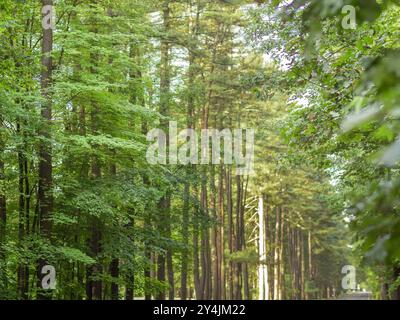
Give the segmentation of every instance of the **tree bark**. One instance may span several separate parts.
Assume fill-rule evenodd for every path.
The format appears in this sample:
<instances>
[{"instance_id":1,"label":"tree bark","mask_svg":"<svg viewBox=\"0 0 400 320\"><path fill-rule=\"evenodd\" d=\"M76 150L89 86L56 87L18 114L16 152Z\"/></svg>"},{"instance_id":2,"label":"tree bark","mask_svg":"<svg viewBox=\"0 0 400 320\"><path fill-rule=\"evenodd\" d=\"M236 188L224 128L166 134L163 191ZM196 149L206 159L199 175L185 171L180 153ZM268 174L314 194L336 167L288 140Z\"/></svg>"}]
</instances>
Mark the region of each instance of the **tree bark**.
<instances>
[{"instance_id":1,"label":"tree bark","mask_svg":"<svg viewBox=\"0 0 400 320\"><path fill-rule=\"evenodd\" d=\"M170 13L169 0L164 0L162 4L163 27L165 35L161 40L161 47L160 52L161 56L160 69L160 114L167 117L169 114L170 92L170 43L168 37L170 30ZM168 278L169 286L169 298L174 299L174 285L172 259L172 253L170 248L166 248L166 254L158 254L158 260L157 279L161 282L165 282L165 264L167 263ZM164 195L160 201L159 206L160 212L159 223L158 227L161 234L166 237L170 236L170 221L169 217L170 195L170 191L166 190ZM161 126L165 131L168 127L168 124L166 120L161 120ZM164 300L166 296L164 292L160 292L158 295L158 300ZM167 151L169 148L169 139L167 139Z\"/></svg>"},{"instance_id":2,"label":"tree bark","mask_svg":"<svg viewBox=\"0 0 400 320\"><path fill-rule=\"evenodd\" d=\"M1 159L0 162L0 246L4 243L6 234L6 225L7 219L6 204L5 183L4 163ZM2 251L0 247L0 255Z\"/></svg>"},{"instance_id":3,"label":"tree bark","mask_svg":"<svg viewBox=\"0 0 400 320\"><path fill-rule=\"evenodd\" d=\"M212 288L212 299L216 300L220 299L220 267L218 239L219 235L219 229L217 211L217 205L216 200L217 192L215 182L215 169L213 165L210 170L211 170L210 188L211 194L210 192L211 209L213 220L215 221L211 231L212 245L212 251L214 259L213 263L212 278L213 283Z\"/></svg>"},{"instance_id":4,"label":"tree bark","mask_svg":"<svg viewBox=\"0 0 400 320\"><path fill-rule=\"evenodd\" d=\"M279 286L280 284L279 293L279 300L283 300L285 295L285 278L284 280L285 272L284 250L284 233L285 227L284 216L285 212L283 207L281 207L280 210L280 233L279 260L279 267L280 271L279 276Z\"/></svg>"},{"instance_id":5,"label":"tree bark","mask_svg":"<svg viewBox=\"0 0 400 320\"><path fill-rule=\"evenodd\" d=\"M258 280L259 300L269 300L269 288L268 275L268 271L266 263L267 262L266 251L266 236L265 234L266 228L264 224L265 220L264 213L264 202L263 196L259 197L258 211L259 231L259 245L258 243L259 251L259 257L258 276Z\"/></svg>"},{"instance_id":6,"label":"tree bark","mask_svg":"<svg viewBox=\"0 0 400 320\"><path fill-rule=\"evenodd\" d=\"M52 28L45 28L45 24L43 24L42 33L42 54L41 63L42 67L41 80L41 92L43 99L41 110L42 126L39 134L44 139L40 142L39 151L39 175L38 190L39 212L39 232L45 238L49 239L51 234L51 215L53 207L53 200L52 189L53 185L52 174L52 150L51 143L47 141L51 139L52 102L51 94L52 82L52 73L53 65L51 56L53 44L53 32ZM37 284L38 290L37 299L47 299L50 296L43 292L41 283L43 278L42 267L48 263L44 257L38 260L37 279ZM42 6L50 6L54 9L53 0L42 0ZM41 17L45 19L45 14Z\"/></svg>"},{"instance_id":7,"label":"tree bark","mask_svg":"<svg viewBox=\"0 0 400 320\"><path fill-rule=\"evenodd\" d=\"M172 249L169 247L167 250L167 269L169 288L169 300L174 300L175 295L174 280L173 262L172 259ZM167 200L166 215L166 235L169 240L172 236L171 231L171 227L170 220L171 222L170 209L171 205L170 202L171 200L170 195Z\"/></svg>"},{"instance_id":8,"label":"tree bark","mask_svg":"<svg viewBox=\"0 0 400 320\"><path fill-rule=\"evenodd\" d=\"M92 255L97 261L102 250L101 246L102 234L101 230L102 226L101 220L97 217L92 217L91 222L91 235L89 241L89 245ZM89 281L87 285L88 299L102 300L103 296L103 282L99 279L86 279ZM99 107L95 104L92 109L90 114L91 118L91 126L92 134L94 135L98 134L99 126L99 115L100 111ZM100 162L97 156L93 156L91 166L91 173L92 179L96 180L101 178L101 169ZM98 261L92 266L87 266L90 270L87 274L95 278L100 276L103 271L102 263Z\"/></svg>"},{"instance_id":9,"label":"tree bark","mask_svg":"<svg viewBox=\"0 0 400 320\"><path fill-rule=\"evenodd\" d=\"M226 170L226 184L227 204L227 208L228 222L227 220L228 227L227 234L228 240L228 245L229 253L232 254L234 249L234 247L233 212L232 205L233 207L232 198L232 188L231 167L227 165ZM227 273L228 289L228 299L234 299L234 295L233 278L234 278L233 271L233 262L229 261Z\"/></svg>"},{"instance_id":10,"label":"tree bark","mask_svg":"<svg viewBox=\"0 0 400 320\"><path fill-rule=\"evenodd\" d=\"M225 261L224 257L225 247L225 243L224 238L225 240L224 232L225 228L224 199L224 165L220 165L220 170L218 186L218 213L220 225L220 230L218 240L217 238L218 244L218 250L219 258L218 259L220 263L219 269L220 285L220 294L219 292L220 299L224 300L226 299L225 268Z\"/></svg>"},{"instance_id":11,"label":"tree bark","mask_svg":"<svg viewBox=\"0 0 400 320\"><path fill-rule=\"evenodd\" d=\"M119 259L117 258L115 258L111 261L110 266L110 275L113 279L111 283L111 300L118 300L119 298L119 289L118 282L115 281L115 279L118 279L119 275Z\"/></svg>"},{"instance_id":12,"label":"tree bark","mask_svg":"<svg viewBox=\"0 0 400 320\"><path fill-rule=\"evenodd\" d=\"M190 185L188 181L188 175L184 187L184 200L182 218L182 234L183 244L189 244L189 210L190 206L189 199ZM182 252L181 261L181 281L180 296L181 300L187 300L187 279L188 273L187 275L188 269L188 248L184 248Z\"/></svg>"},{"instance_id":13,"label":"tree bark","mask_svg":"<svg viewBox=\"0 0 400 320\"><path fill-rule=\"evenodd\" d=\"M19 193L18 216L18 239L19 245L22 249L25 235L26 235L25 220L25 202L26 198L25 187L25 167L24 169L25 161L25 156L21 148L18 152L18 189ZM18 292L22 299L27 299L28 297L29 284L28 277L28 269L25 263L20 262L18 265L17 276ZM17 125L17 134L22 135L20 122L18 120Z\"/></svg>"},{"instance_id":14,"label":"tree bark","mask_svg":"<svg viewBox=\"0 0 400 320\"><path fill-rule=\"evenodd\" d=\"M2 288L7 291L7 285L8 279L7 281L6 266L6 255L3 246L6 240L7 220L7 204L6 199L5 170L5 166L4 162L2 158L2 153L4 149L3 141L0 140L0 154L1 152L0 159L0 280L2 284ZM0 122L2 120L0 116Z\"/></svg>"},{"instance_id":15,"label":"tree bark","mask_svg":"<svg viewBox=\"0 0 400 320\"><path fill-rule=\"evenodd\" d=\"M279 256L280 250L280 207L276 206L275 234L274 258L274 300L278 300L279 299L280 289L280 259L279 261L280 255Z\"/></svg>"},{"instance_id":16,"label":"tree bark","mask_svg":"<svg viewBox=\"0 0 400 320\"><path fill-rule=\"evenodd\" d=\"M202 299L202 294L200 278L200 272L199 249L199 215L198 208L195 208L194 218L193 225L193 273L195 292L196 297L197 301ZM198 192L196 186L195 188L194 186L196 197Z\"/></svg>"},{"instance_id":17,"label":"tree bark","mask_svg":"<svg viewBox=\"0 0 400 320\"><path fill-rule=\"evenodd\" d=\"M152 276L151 272L152 264L152 257L149 240L147 240L144 245L144 253L146 261L145 260L144 275L144 288L145 300L151 300L152 296L151 291L151 282ZM152 230L152 221L150 214L146 211L144 222L146 230ZM149 184L148 178L145 174L143 177L143 181L144 185L148 186Z\"/></svg>"}]
</instances>

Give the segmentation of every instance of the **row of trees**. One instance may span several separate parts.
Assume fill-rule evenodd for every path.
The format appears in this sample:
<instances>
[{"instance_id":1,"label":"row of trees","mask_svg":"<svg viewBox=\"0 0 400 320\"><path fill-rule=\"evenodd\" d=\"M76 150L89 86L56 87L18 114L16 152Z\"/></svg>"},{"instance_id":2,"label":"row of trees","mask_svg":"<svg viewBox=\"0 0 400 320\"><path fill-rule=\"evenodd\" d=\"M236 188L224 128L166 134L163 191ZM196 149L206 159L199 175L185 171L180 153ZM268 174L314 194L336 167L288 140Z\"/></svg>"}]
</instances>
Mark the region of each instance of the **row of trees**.
<instances>
[{"instance_id":1,"label":"row of trees","mask_svg":"<svg viewBox=\"0 0 400 320\"><path fill-rule=\"evenodd\" d=\"M249 9L261 10L248 1L230 2L201 0L173 1L46 0L18 2L6 0L0 4L0 70L0 297L7 299L133 299L139 297L162 299L296 299L329 298L340 292L341 266L346 263L346 227L334 214L339 212L328 174L292 157L280 134L287 124L287 103L289 96L275 86L285 78L285 72L273 65L266 64L261 54L255 54L247 44L251 24ZM236 175L235 165L150 165L146 160L146 133L153 128L168 130L169 120L176 120L180 127L196 129L256 128L255 176ZM57 283L55 290L43 290L44 265L55 266ZM56 11L55 30L49 25L52 8ZM259 278L260 266L264 276Z\"/></svg>"},{"instance_id":2,"label":"row of trees","mask_svg":"<svg viewBox=\"0 0 400 320\"><path fill-rule=\"evenodd\" d=\"M253 10L251 34L258 36L254 42L258 49L266 51L287 70L286 77L279 83L290 92L292 101L298 101L290 110L285 136L294 158L301 161L305 159L319 169L329 173L336 190L337 200L329 202L338 204L338 213L348 221L352 231L353 264L358 266L358 274L364 274L364 287L373 291L376 298L389 299L399 299L399 253L398 249L399 233L398 195L399 189L398 163L399 157L398 126L399 80L399 1L350 1L295 1L289 4L284 1L277 1L264 5L261 10ZM349 7L354 28L344 28L342 22L345 17L341 10L345 5ZM260 38L269 40L259 42Z\"/></svg>"}]
</instances>

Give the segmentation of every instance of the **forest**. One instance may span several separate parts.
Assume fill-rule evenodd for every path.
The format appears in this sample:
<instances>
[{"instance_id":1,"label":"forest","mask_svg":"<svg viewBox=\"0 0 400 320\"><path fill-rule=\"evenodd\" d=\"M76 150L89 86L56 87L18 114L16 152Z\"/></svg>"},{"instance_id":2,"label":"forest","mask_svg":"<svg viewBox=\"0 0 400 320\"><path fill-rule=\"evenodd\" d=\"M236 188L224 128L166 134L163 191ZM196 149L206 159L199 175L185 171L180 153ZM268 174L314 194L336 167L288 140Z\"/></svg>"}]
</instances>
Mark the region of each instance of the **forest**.
<instances>
[{"instance_id":1,"label":"forest","mask_svg":"<svg viewBox=\"0 0 400 320\"><path fill-rule=\"evenodd\" d=\"M376 300L400 300L400 42L400 0L0 0L0 300L330 300L361 292Z\"/></svg>"}]
</instances>

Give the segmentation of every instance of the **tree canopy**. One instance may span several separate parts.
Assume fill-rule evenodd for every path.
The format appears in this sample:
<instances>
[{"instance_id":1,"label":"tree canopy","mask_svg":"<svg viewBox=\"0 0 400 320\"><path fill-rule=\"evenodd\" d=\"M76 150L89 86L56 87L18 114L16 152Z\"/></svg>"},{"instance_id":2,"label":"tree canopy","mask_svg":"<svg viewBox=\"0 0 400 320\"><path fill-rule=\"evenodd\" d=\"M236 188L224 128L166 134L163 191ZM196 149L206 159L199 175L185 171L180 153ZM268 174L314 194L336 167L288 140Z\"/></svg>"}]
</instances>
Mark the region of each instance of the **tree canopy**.
<instances>
[{"instance_id":1,"label":"tree canopy","mask_svg":"<svg viewBox=\"0 0 400 320\"><path fill-rule=\"evenodd\" d=\"M311 0L281 1L141 0L2 0L0 10L0 299L132 300L137 299L333 299L345 294L348 289L370 291L376 299L400 299L400 236L399 193L400 128L399 123L400 82L399 1ZM355 266L359 287L343 288L343 266ZM149 150L166 151L169 157L154 163L149 160ZM165 132L164 141L152 139L151 133Z\"/></svg>"}]
</instances>

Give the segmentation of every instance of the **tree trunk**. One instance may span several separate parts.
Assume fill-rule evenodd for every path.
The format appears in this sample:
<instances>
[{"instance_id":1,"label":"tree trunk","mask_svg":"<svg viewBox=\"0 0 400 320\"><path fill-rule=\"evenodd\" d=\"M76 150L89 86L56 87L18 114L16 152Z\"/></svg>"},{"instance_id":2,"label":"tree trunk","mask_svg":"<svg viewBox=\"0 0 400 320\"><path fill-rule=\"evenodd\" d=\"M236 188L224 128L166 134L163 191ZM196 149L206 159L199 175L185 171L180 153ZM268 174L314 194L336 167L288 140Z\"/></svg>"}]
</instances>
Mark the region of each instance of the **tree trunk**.
<instances>
[{"instance_id":1,"label":"tree trunk","mask_svg":"<svg viewBox=\"0 0 400 320\"><path fill-rule=\"evenodd\" d=\"M152 277L151 272L152 264L151 253L149 245L147 240L145 247L145 260L146 258L144 271L145 285L145 300L151 300L152 297L151 292L151 281ZM146 213L145 222L145 226L147 230L151 230L152 226L151 225L151 220L150 216Z\"/></svg>"},{"instance_id":2,"label":"tree trunk","mask_svg":"<svg viewBox=\"0 0 400 320\"><path fill-rule=\"evenodd\" d=\"M240 217L241 235L241 250L246 250L246 245L245 222L245 207L247 199L247 189L249 180L249 176L247 176L246 183L243 180L242 190L241 213ZM247 262L243 262L242 265L242 278L243 292L243 296L244 300L249 300L250 298L249 278Z\"/></svg>"},{"instance_id":3,"label":"tree trunk","mask_svg":"<svg viewBox=\"0 0 400 320\"><path fill-rule=\"evenodd\" d=\"M264 202L263 196L260 196L259 199L258 211L259 219L258 217L259 225L259 259L258 276L259 300L269 300L269 286L268 271L266 263L267 262L266 251L266 233L265 235L266 228L264 224L265 220L264 213Z\"/></svg>"},{"instance_id":4,"label":"tree trunk","mask_svg":"<svg viewBox=\"0 0 400 320\"><path fill-rule=\"evenodd\" d=\"M280 207L280 237L279 254L279 267L280 271L279 276L279 300L280 300L284 299L285 293L284 291L285 287L285 278L284 280L285 272L284 250L284 232L285 228L284 215L285 213L284 208Z\"/></svg>"},{"instance_id":5,"label":"tree trunk","mask_svg":"<svg viewBox=\"0 0 400 320\"><path fill-rule=\"evenodd\" d=\"M93 255L97 260L99 255L101 251L101 247L100 243L101 239L100 223L98 219L94 219L92 227L92 232L90 244ZM92 299L97 300L102 300L102 280L96 279L91 281L91 295ZM101 275L102 271L102 265L98 260L97 263L93 266L91 270L91 274L93 277L97 277Z\"/></svg>"},{"instance_id":6,"label":"tree trunk","mask_svg":"<svg viewBox=\"0 0 400 320\"><path fill-rule=\"evenodd\" d=\"M301 285L301 299L304 300L305 300L305 256L304 243L305 245L303 233L301 233L300 236L300 252L301 256L300 265Z\"/></svg>"},{"instance_id":7,"label":"tree trunk","mask_svg":"<svg viewBox=\"0 0 400 320\"><path fill-rule=\"evenodd\" d=\"M394 287L394 291L393 289L391 300L400 300L400 285L397 285L395 289ZM399 279L400 275L400 267L399 265L395 265L393 272L393 281L397 281Z\"/></svg>"},{"instance_id":8,"label":"tree trunk","mask_svg":"<svg viewBox=\"0 0 400 320\"><path fill-rule=\"evenodd\" d=\"M90 222L91 224L91 235L89 241L89 245L93 258L98 261L92 266L88 266L89 272L86 274L95 278L100 276L103 271L102 263L99 260L99 256L101 252L101 244L102 234L101 230L102 224L101 220L97 217L92 217ZM89 280L87 287L88 299L102 300L103 296L103 282L99 279L86 279ZM91 126L92 134L97 136L99 128L99 118L100 108L96 105L94 105L90 115L91 117ZM101 171L100 162L97 156L93 156L91 166L91 173L92 179L96 180L101 178Z\"/></svg>"},{"instance_id":9,"label":"tree trunk","mask_svg":"<svg viewBox=\"0 0 400 320\"><path fill-rule=\"evenodd\" d=\"M388 300L389 298L389 287L388 282L387 284L386 282L381 285L381 293L380 291L381 300Z\"/></svg>"},{"instance_id":10,"label":"tree trunk","mask_svg":"<svg viewBox=\"0 0 400 320\"><path fill-rule=\"evenodd\" d=\"M118 283L119 273L119 259L117 258L113 258L110 264L109 268L109 272L112 279L111 284L111 300L118 300L119 298L119 287ZM110 173L116 180L117 168L115 164L116 163L112 163L110 167Z\"/></svg>"},{"instance_id":11,"label":"tree trunk","mask_svg":"<svg viewBox=\"0 0 400 320\"><path fill-rule=\"evenodd\" d=\"M308 250L308 278L309 282L312 282L313 280L313 262L312 255L313 257L312 248L312 238L311 231L309 231L308 234L307 244ZM310 299L314 298L311 293L306 292L306 299Z\"/></svg>"},{"instance_id":12,"label":"tree trunk","mask_svg":"<svg viewBox=\"0 0 400 320\"><path fill-rule=\"evenodd\" d=\"M274 230L273 226L271 223L272 221L270 215L270 207L268 203L268 196L266 195L262 197L266 200L263 201L265 208L265 228L264 232L265 238L265 243L264 241L266 255L268 256L266 263L266 269L267 277L266 282L264 286L269 288L267 292L265 298L269 300L273 300L274 289L273 284L273 277L271 276L273 272L273 259L269 258L271 257L270 253L272 252L272 248L274 241L274 236L273 238Z\"/></svg>"},{"instance_id":13,"label":"tree trunk","mask_svg":"<svg viewBox=\"0 0 400 320\"><path fill-rule=\"evenodd\" d=\"M192 90L194 85L195 77L195 56L191 47L188 59L189 60L188 75L188 95L186 117L187 128L193 129L194 127L195 97ZM190 178L192 170L191 166L187 166L186 173L186 177L184 186L182 222L182 237L185 244L189 244L189 220L190 212L189 214L190 206ZM182 300L187 300L187 294L188 262L188 249L186 248L182 251L181 262L181 289L180 296ZM197 8L196 20L191 31L191 35L193 42L197 41L197 37L199 24L199 8ZM192 22L189 18L189 30L191 27Z\"/></svg>"},{"instance_id":14,"label":"tree trunk","mask_svg":"<svg viewBox=\"0 0 400 320\"><path fill-rule=\"evenodd\" d=\"M206 168L203 168L202 172L201 193L201 202L202 217L203 215L201 226L201 260L200 258L201 267L200 290L202 298L201 299L207 300L211 298L210 283L210 274L211 270L209 262L211 258L210 252L209 229L205 222L208 218L208 210L207 183L207 179Z\"/></svg>"},{"instance_id":15,"label":"tree trunk","mask_svg":"<svg viewBox=\"0 0 400 320\"><path fill-rule=\"evenodd\" d=\"M193 225L193 273L195 292L196 297L197 301L202 299L202 294L200 276L200 271L199 248L199 211L197 207L195 209ZM198 191L196 187L197 186L194 186L196 197L198 196Z\"/></svg>"},{"instance_id":16,"label":"tree trunk","mask_svg":"<svg viewBox=\"0 0 400 320\"><path fill-rule=\"evenodd\" d=\"M189 205L190 207L189 200L190 185L188 179L188 175L184 187L184 200L182 218L182 237L184 245L189 243ZM181 300L187 300L187 282L188 260L188 248L184 248L182 252L181 261L181 281L180 296Z\"/></svg>"},{"instance_id":17,"label":"tree trunk","mask_svg":"<svg viewBox=\"0 0 400 320\"><path fill-rule=\"evenodd\" d=\"M165 226L166 222L165 220L166 214L165 212L168 206L168 198L165 196L163 196L158 206L160 211L159 215L158 228L161 235L165 236ZM164 253L159 253L157 257L157 279L159 282L164 283L165 281L166 257ZM164 300L166 299L166 295L163 289L162 291L158 293L157 298L157 300Z\"/></svg>"},{"instance_id":18,"label":"tree trunk","mask_svg":"<svg viewBox=\"0 0 400 320\"><path fill-rule=\"evenodd\" d=\"M18 171L19 175L18 180L19 202L18 209L18 239L19 245L22 249L25 235L26 235L25 222L25 181L24 177L25 171L24 167L25 161L25 157L22 150L18 150ZM28 269L25 263L20 262L18 266L17 276L18 290L19 294L23 300L28 298L29 281L28 280L29 275L27 273ZM19 121L17 124L17 131L21 136L21 127Z\"/></svg>"},{"instance_id":19,"label":"tree trunk","mask_svg":"<svg viewBox=\"0 0 400 320\"><path fill-rule=\"evenodd\" d=\"M111 287L111 300L118 300L119 298L119 289L118 282L114 280L119 278L119 260L118 258L114 258L111 262L110 265L110 269L109 271L112 278Z\"/></svg>"},{"instance_id":20,"label":"tree trunk","mask_svg":"<svg viewBox=\"0 0 400 320\"><path fill-rule=\"evenodd\" d=\"M280 255L279 257L280 249L280 210L279 206L276 206L276 210L275 231L275 236L274 257L274 300L278 300L279 299L280 289L280 284L279 280L280 276L280 260L279 262Z\"/></svg>"},{"instance_id":21,"label":"tree trunk","mask_svg":"<svg viewBox=\"0 0 400 320\"><path fill-rule=\"evenodd\" d=\"M2 250L1 245L4 243L6 234L6 226L7 218L6 205L5 184L4 162L0 159L0 258L3 251Z\"/></svg>"},{"instance_id":22,"label":"tree trunk","mask_svg":"<svg viewBox=\"0 0 400 320\"><path fill-rule=\"evenodd\" d=\"M243 194L241 178L238 174L236 177L236 231L235 252L238 252L242 250L242 228L241 224L242 206L242 198ZM242 263L240 262L235 263L234 286L234 297L237 301L242 299L241 290L241 277Z\"/></svg>"},{"instance_id":23,"label":"tree trunk","mask_svg":"<svg viewBox=\"0 0 400 320\"><path fill-rule=\"evenodd\" d=\"M3 246L5 242L6 238L6 228L7 216L6 205L5 182L4 163L0 157L0 280L2 284L2 288L6 290L7 288L6 262L6 258ZM0 152L2 153L3 150L2 141L0 141Z\"/></svg>"},{"instance_id":24,"label":"tree trunk","mask_svg":"<svg viewBox=\"0 0 400 320\"><path fill-rule=\"evenodd\" d=\"M228 226L228 243L229 253L232 254L234 249L233 220L233 212L232 205L233 207L232 198L232 186L231 169L229 165L226 169L226 184L227 204L228 222L227 220ZM227 278L228 284L228 299L234 299L233 276L233 262L229 261Z\"/></svg>"},{"instance_id":25,"label":"tree trunk","mask_svg":"<svg viewBox=\"0 0 400 320\"><path fill-rule=\"evenodd\" d=\"M170 31L170 13L169 0L164 0L162 4L163 27L165 35L161 40L161 47L160 52L161 56L160 69L160 114L167 117L169 114L170 92L170 44L168 39L168 35ZM172 264L172 253L170 248L166 248L166 254L158 254L158 260L157 279L161 282L165 282L165 264L167 263L168 278L169 286L169 298L174 299L174 284ZM159 206L160 211L159 224L158 226L160 234L167 237L170 236L170 221L169 217L170 195L170 191L166 190L164 195L160 201ZM163 119L161 122L161 126L163 130L167 130L168 126L167 121ZM166 296L164 292L160 292L158 295L158 300L164 300ZM168 151L170 142L167 138L167 149Z\"/></svg>"},{"instance_id":26,"label":"tree trunk","mask_svg":"<svg viewBox=\"0 0 400 320\"><path fill-rule=\"evenodd\" d=\"M144 274L144 278L145 284L144 282L145 289L144 287L145 300L151 300L152 296L151 291L151 282L152 276L151 272L152 266L152 256L150 248L149 240L148 239L145 243L144 247L144 253L146 261L145 260ZM145 220L144 222L146 230L151 230L152 228L151 217L150 215L147 211L145 214ZM144 175L143 179L144 185L149 185L148 177Z\"/></svg>"},{"instance_id":27,"label":"tree trunk","mask_svg":"<svg viewBox=\"0 0 400 320\"><path fill-rule=\"evenodd\" d=\"M220 290L219 295L220 299L225 300L226 298L225 270L225 264L224 253L225 249L224 232L225 219L224 210L224 187L223 183L224 179L224 168L221 164L220 169L218 188L218 214L220 225L220 230L218 240L217 238L218 244L218 253L219 257L218 259L220 263L219 268L220 286Z\"/></svg>"},{"instance_id":28,"label":"tree trunk","mask_svg":"<svg viewBox=\"0 0 400 320\"><path fill-rule=\"evenodd\" d=\"M42 34L42 54L41 63L42 67L41 80L41 92L43 99L41 110L42 124L39 135L44 139L40 142L39 151L39 173L38 190L39 212L39 231L42 236L46 238L50 238L51 232L51 215L53 206L52 185L53 187L52 174L52 148L50 143L48 142L51 138L52 102L51 94L52 82L52 71L53 65L51 56L53 44L53 29L46 27L43 23ZM44 274L42 274L42 268L48 263L44 257L38 260L37 279L37 284L38 290L37 299L44 299L50 297L44 293L42 289L42 281ZM51 6L53 9L53 0L42 0L42 6ZM46 14L41 17L44 19Z\"/></svg>"},{"instance_id":29,"label":"tree trunk","mask_svg":"<svg viewBox=\"0 0 400 320\"><path fill-rule=\"evenodd\" d=\"M215 169L213 165L210 170L211 170L210 191L211 191L210 195L211 207L212 216L214 221L214 225L212 228L212 236L211 234L212 242L212 251L214 259L212 274L213 285L212 286L212 299L216 300L220 299L220 273L219 275L220 265L219 248L218 243L219 231L217 211L217 207L216 198L217 192L215 184Z\"/></svg>"},{"instance_id":30,"label":"tree trunk","mask_svg":"<svg viewBox=\"0 0 400 320\"><path fill-rule=\"evenodd\" d=\"M174 300L175 293L174 286L174 273L173 268L172 253L172 249L168 247L167 254L167 269L169 288L169 300ZM166 235L169 240L172 236L171 231L171 227L170 223L171 219L170 212L170 200L171 202L170 195L167 200L166 215Z\"/></svg>"}]
</instances>

